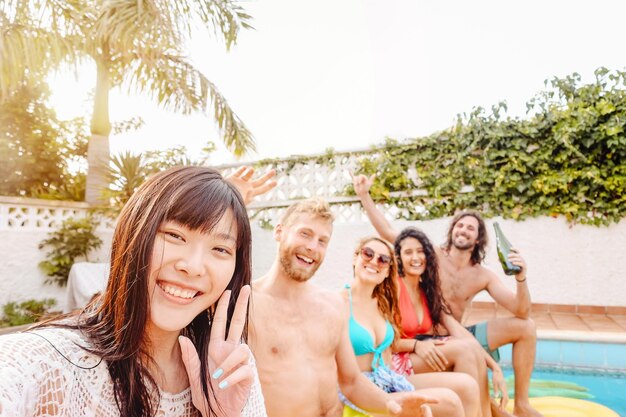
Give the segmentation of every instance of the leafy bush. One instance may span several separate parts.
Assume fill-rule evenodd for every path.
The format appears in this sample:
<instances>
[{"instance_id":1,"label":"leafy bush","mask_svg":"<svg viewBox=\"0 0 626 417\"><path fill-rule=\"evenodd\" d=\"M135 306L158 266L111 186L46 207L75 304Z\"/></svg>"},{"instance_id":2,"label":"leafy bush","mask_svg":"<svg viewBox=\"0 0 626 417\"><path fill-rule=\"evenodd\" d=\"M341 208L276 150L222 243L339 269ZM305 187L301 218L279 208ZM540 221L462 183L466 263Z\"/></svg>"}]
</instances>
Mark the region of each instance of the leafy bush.
<instances>
[{"instance_id":1,"label":"leafy bush","mask_svg":"<svg viewBox=\"0 0 626 417\"><path fill-rule=\"evenodd\" d=\"M507 109L504 102L492 107L490 115L478 107L468 115L459 116L455 127L424 138L412 139L402 143L391 140L378 152L363 155L360 160L360 172L370 174L376 172L378 178L371 192L375 199L392 203L404 209L406 219L435 218L451 215L457 210L466 208L478 210L488 217L499 215L516 219L539 215L564 216L570 221L598 225L620 221L626 214L626 72L612 72L602 68L595 72L595 82L581 86L579 74L546 82L551 88L533 98L526 106L531 117L524 119L502 118ZM424 195L412 195L413 190L425 190ZM412 179L408 174L412 169L418 174Z\"/></svg>"},{"instance_id":2,"label":"leafy bush","mask_svg":"<svg viewBox=\"0 0 626 417\"><path fill-rule=\"evenodd\" d=\"M0 195L4 195L82 201L84 197L84 182L79 171L86 167L86 156L89 131L88 126L83 117L64 121L59 119L49 104L50 89L46 82L34 76L32 84L22 84L19 88L0 99L0 153L2 161L0 165Z\"/></svg>"},{"instance_id":3,"label":"leafy bush","mask_svg":"<svg viewBox=\"0 0 626 417\"><path fill-rule=\"evenodd\" d=\"M35 300L31 299L21 303L11 302L8 303L3 306L3 316L0 320L0 327L16 326L33 323L39 320L50 308L56 304L56 300L52 299Z\"/></svg>"},{"instance_id":4,"label":"leafy bush","mask_svg":"<svg viewBox=\"0 0 626 417\"><path fill-rule=\"evenodd\" d=\"M102 241L94 232L98 222L92 216L82 218L65 220L59 229L49 234L50 237L40 243L39 249L49 246L53 248L47 255L47 259L39 263L39 267L50 277L45 283L56 283L62 286L66 285L68 277L71 267L77 258L82 258L87 261L89 252L102 246Z\"/></svg>"},{"instance_id":5,"label":"leafy bush","mask_svg":"<svg viewBox=\"0 0 626 417\"><path fill-rule=\"evenodd\" d=\"M358 173L378 174L371 190L373 199L401 208L399 216L407 220L438 218L452 215L459 209L475 209L487 217L500 216L516 219L540 216L565 216L569 222L604 225L619 221L626 216L626 72L601 69L595 70L595 82L581 86L581 78L578 74L546 81L547 90L538 94L527 103L527 117L523 119L506 117L506 103L493 105L490 112L478 107L468 114L459 115L454 126L426 137L408 139L401 141L388 138L384 145L360 152L333 153L331 149L326 155L289 157L286 165L282 159L268 159L257 162L255 168L279 164L287 172L297 165L313 163L333 167L337 156L356 156L358 160ZM339 194L355 195L351 183Z\"/></svg>"}]
</instances>

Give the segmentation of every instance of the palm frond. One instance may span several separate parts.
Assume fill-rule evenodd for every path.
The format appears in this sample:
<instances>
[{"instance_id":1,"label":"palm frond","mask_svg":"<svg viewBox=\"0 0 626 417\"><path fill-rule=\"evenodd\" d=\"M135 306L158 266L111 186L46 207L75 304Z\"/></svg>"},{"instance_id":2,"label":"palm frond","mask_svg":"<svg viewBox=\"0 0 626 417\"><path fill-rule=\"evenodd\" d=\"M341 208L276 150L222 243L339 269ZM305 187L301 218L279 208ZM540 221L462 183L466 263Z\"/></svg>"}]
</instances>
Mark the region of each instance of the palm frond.
<instances>
[{"instance_id":1,"label":"palm frond","mask_svg":"<svg viewBox=\"0 0 626 417\"><path fill-rule=\"evenodd\" d=\"M126 63L141 51L159 50L180 51L184 45L184 41L174 26L170 25L165 13L152 2L143 1L111 0L103 4L99 9L94 24L92 33L96 47L106 49L111 59L120 59Z\"/></svg>"},{"instance_id":2,"label":"palm frond","mask_svg":"<svg viewBox=\"0 0 626 417\"><path fill-rule=\"evenodd\" d=\"M16 24L45 29L64 35L80 34L86 23L94 19L92 15L94 8L93 1L87 0L75 0L71 1L57 0L0 0L0 15L4 15L7 21Z\"/></svg>"},{"instance_id":3,"label":"palm frond","mask_svg":"<svg viewBox=\"0 0 626 417\"><path fill-rule=\"evenodd\" d=\"M183 37L168 19L167 13L159 9L160 4L148 0L142 1L110 0L100 5L90 33L92 41L88 46L89 54L99 61L106 63L113 87L119 85L123 80L124 75L128 70L129 64L138 57L149 62L156 61L163 52L181 54L185 43Z\"/></svg>"},{"instance_id":4,"label":"palm frond","mask_svg":"<svg viewBox=\"0 0 626 417\"><path fill-rule=\"evenodd\" d=\"M161 4L160 8L171 13L165 14L173 27L176 27L178 32L190 36L192 32L194 23L194 19L198 19L203 28L208 28L217 37L222 36L225 42L227 49L236 44L237 38L241 29L253 29L251 23L252 19L238 3L237 1L229 0L203 0L199 1L177 0L164 0L155 2ZM192 16L192 19L181 19L181 16Z\"/></svg>"},{"instance_id":5,"label":"palm frond","mask_svg":"<svg viewBox=\"0 0 626 417\"><path fill-rule=\"evenodd\" d=\"M0 99L6 98L10 92L33 77L39 77L53 69L58 68L60 64L65 63L75 68L79 63L79 53L84 37L84 30L79 23L85 14L79 9L86 8L86 2L77 0L71 2L47 0L1 0L0 5Z\"/></svg>"},{"instance_id":6,"label":"palm frond","mask_svg":"<svg viewBox=\"0 0 626 417\"><path fill-rule=\"evenodd\" d=\"M122 193L128 198L132 195L137 188L145 181L145 176L142 170L142 154L134 154L130 151L126 151L114 156L110 157L110 163L107 170L111 186L117 191Z\"/></svg>"},{"instance_id":7,"label":"palm frond","mask_svg":"<svg viewBox=\"0 0 626 417\"><path fill-rule=\"evenodd\" d=\"M197 69L182 57L173 55L161 54L158 59L150 61L138 58L131 64L130 76L127 80L129 87L139 93L148 95L167 110L188 114L195 111L207 113L211 112L216 121L226 147L237 156L241 156L250 151L256 150L254 140L251 133L230 107L215 85L211 82ZM149 53L145 56L153 56L157 53Z\"/></svg>"},{"instance_id":8,"label":"palm frond","mask_svg":"<svg viewBox=\"0 0 626 417\"><path fill-rule=\"evenodd\" d=\"M245 11L242 7L235 2L231 1L221 1L206 1L196 2L199 8L200 16L203 22L211 24L214 30L219 29L226 43L227 50L236 43L239 32L241 28L248 29L253 29L251 24L252 18Z\"/></svg>"},{"instance_id":9,"label":"palm frond","mask_svg":"<svg viewBox=\"0 0 626 417\"><path fill-rule=\"evenodd\" d=\"M0 99L4 99L19 86L32 77L41 76L63 63L76 66L78 59L73 45L74 40L43 29L27 27L21 25L9 24L0 31Z\"/></svg>"}]
</instances>

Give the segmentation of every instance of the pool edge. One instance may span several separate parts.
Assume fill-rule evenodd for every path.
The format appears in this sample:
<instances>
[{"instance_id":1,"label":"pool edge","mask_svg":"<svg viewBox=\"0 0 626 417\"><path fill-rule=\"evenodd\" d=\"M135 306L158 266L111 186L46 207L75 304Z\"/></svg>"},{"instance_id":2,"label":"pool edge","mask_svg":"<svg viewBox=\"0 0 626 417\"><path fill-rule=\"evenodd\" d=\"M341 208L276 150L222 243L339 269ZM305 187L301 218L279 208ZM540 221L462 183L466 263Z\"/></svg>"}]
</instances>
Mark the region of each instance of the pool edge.
<instances>
[{"instance_id":1,"label":"pool edge","mask_svg":"<svg viewBox=\"0 0 626 417\"><path fill-rule=\"evenodd\" d=\"M563 330L537 330L537 338L540 340L550 340L573 341L589 342L610 343L626 344L626 332L593 332L585 331Z\"/></svg>"}]
</instances>

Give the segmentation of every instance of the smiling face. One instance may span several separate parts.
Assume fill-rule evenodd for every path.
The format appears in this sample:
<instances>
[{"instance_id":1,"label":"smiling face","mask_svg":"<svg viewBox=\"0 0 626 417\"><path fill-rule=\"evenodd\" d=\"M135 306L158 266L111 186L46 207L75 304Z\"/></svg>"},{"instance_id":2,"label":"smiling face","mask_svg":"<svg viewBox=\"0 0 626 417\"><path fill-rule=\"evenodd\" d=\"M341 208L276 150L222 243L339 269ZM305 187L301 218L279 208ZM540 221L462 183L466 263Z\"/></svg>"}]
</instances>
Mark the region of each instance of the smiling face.
<instances>
[{"instance_id":1,"label":"smiling face","mask_svg":"<svg viewBox=\"0 0 626 417\"><path fill-rule=\"evenodd\" d=\"M390 276L390 263L393 259L393 254L388 246L377 240L370 240L363 243L354 256L353 262L355 279L367 282L377 285L381 283ZM389 262L384 261L389 260Z\"/></svg>"},{"instance_id":2,"label":"smiling face","mask_svg":"<svg viewBox=\"0 0 626 417\"><path fill-rule=\"evenodd\" d=\"M407 237L400 242L400 258L402 263L404 276L421 277L426 269L427 263L426 255L423 247L419 240L413 237Z\"/></svg>"},{"instance_id":3,"label":"smiling face","mask_svg":"<svg viewBox=\"0 0 626 417\"><path fill-rule=\"evenodd\" d=\"M178 332L189 324L196 317L216 302L228 285L234 273L237 259L237 227L232 213L229 209L210 232L195 231L174 221L166 221L160 225L155 239L149 273L149 314L148 327L168 332Z\"/></svg>"},{"instance_id":4,"label":"smiling face","mask_svg":"<svg viewBox=\"0 0 626 417\"><path fill-rule=\"evenodd\" d=\"M466 216L459 219L454 225L452 229L452 245L459 250L472 250L478 241L479 231L479 224L477 219L472 216Z\"/></svg>"},{"instance_id":5,"label":"smiling face","mask_svg":"<svg viewBox=\"0 0 626 417\"><path fill-rule=\"evenodd\" d=\"M278 224L275 230L275 238L279 243L279 260L284 273L293 280L300 282L308 281L316 272L324 259L325 255L332 233L332 225L331 221L310 213L299 213L286 225Z\"/></svg>"}]
</instances>

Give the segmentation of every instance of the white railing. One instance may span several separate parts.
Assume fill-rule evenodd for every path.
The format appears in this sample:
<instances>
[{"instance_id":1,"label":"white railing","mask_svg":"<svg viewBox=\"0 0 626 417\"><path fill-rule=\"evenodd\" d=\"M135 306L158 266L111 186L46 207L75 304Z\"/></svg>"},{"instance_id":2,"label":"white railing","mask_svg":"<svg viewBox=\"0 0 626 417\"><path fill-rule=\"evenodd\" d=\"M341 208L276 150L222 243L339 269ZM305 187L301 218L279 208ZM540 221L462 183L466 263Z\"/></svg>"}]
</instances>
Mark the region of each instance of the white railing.
<instances>
[{"instance_id":1,"label":"white railing","mask_svg":"<svg viewBox=\"0 0 626 417\"><path fill-rule=\"evenodd\" d=\"M0 196L0 230L46 231L54 230L60 226L63 221L70 218L83 217L87 214L89 207L87 203L78 202L58 201L13 197Z\"/></svg>"},{"instance_id":2,"label":"white railing","mask_svg":"<svg viewBox=\"0 0 626 417\"><path fill-rule=\"evenodd\" d=\"M363 149L333 154L331 158L326 154L311 155L274 160L267 168L274 168L277 172L276 180L277 186L271 191L260 197L248 207L251 218L266 221L277 220L282 214L287 206L300 199L312 197L322 197L330 203L337 223L344 223L368 221L356 196L349 196L346 191L350 188L352 183L350 172L354 172L358 167L358 159L369 156L374 157L378 154L376 150ZM396 219L401 212L394 205L380 205L389 220ZM227 176L243 164L230 164L215 167ZM409 169L408 177L417 183L417 173L415 169ZM424 196L424 191L416 190L410 194Z\"/></svg>"},{"instance_id":3,"label":"white railing","mask_svg":"<svg viewBox=\"0 0 626 417\"><path fill-rule=\"evenodd\" d=\"M343 196L346 186L350 184L351 180L349 172L356 169L359 155L353 152L335 154L330 160L324 158L324 163L318 162L316 157L326 157L322 154L299 158L293 157L278 160L267 166L277 170L277 186L259 199L258 206L262 203L271 203L266 206L284 206L295 200L310 197L320 197L329 198L339 196ZM227 175L243 164L231 164L216 167L225 175Z\"/></svg>"},{"instance_id":4,"label":"white railing","mask_svg":"<svg viewBox=\"0 0 626 417\"><path fill-rule=\"evenodd\" d=\"M376 150L356 150L334 154L329 160L327 154L322 154L303 157L292 157L274 161L269 167L276 169L277 173L276 179L277 185L274 189L259 198L249 206L251 218L268 221L274 221L278 219L286 207L299 199L311 197L323 197L330 203L338 223L347 223L366 220L357 197L346 195L346 191L351 185L350 173L358 167L358 159L369 155L376 156ZM35 230L48 231L56 229L64 220L74 217L83 217L88 213L89 207L88 203L44 200L14 197L0 197L0 230ZM384 205L383 208L389 219L395 219L400 212L395 206ZM226 176L243 164L231 164L216 167ZM416 171L412 168L407 175L416 182ZM425 195L418 190L412 195ZM110 228L108 224L100 227Z\"/></svg>"}]
</instances>

